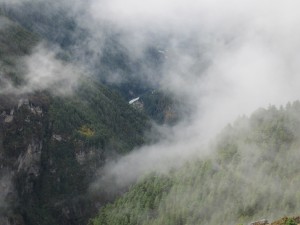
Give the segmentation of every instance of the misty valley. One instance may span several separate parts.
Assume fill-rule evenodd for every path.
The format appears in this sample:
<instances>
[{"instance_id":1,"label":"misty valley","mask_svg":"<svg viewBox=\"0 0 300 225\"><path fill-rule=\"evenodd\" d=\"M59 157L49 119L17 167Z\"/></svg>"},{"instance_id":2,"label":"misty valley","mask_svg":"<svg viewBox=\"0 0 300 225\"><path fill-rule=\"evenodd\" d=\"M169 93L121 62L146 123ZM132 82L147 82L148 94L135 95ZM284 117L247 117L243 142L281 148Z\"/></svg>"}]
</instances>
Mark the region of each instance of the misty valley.
<instances>
[{"instance_id":1,"label":"misty valley","mask_svg":"<svg viewBox=\"0 0 300 225\"><path fill-rule=\"evenodd\" d=\"M220 0L154 0L150 1L126 0L0 0L0 225L212 225L221 224L244 225L300 225L300 75L299 52L300 34L297 30L300 20L298 10L300 3L290 0L285 1L229 0L226 4Z\"/></svg>"}]
</instances>

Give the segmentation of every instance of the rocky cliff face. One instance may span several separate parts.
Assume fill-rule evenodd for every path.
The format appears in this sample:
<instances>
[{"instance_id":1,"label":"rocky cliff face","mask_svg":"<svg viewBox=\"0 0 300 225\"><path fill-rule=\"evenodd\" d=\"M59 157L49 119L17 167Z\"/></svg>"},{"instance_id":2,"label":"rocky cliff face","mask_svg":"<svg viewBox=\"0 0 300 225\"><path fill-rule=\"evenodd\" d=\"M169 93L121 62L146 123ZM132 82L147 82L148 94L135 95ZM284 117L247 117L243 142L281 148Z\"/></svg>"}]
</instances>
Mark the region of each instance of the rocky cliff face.
<instances>
[{"instance_id":1,"label":"rocky cliff face","mask_svg":"<svg viewBox=\"0 0 300 225\"><path fill-rule=\"evenodd\" d=\"M20 206L21 201L27 196L33 195L36 182L40 177L42 170L41 166L42 160L42 155L44 144L47 134L46 130L49 125L48 122L47 113L45 112L46 108L42 109L43 105L34 104L32 100L27 98L2 96L0 100L1 104L0 129L0 135L1 139L0 146L0 158L1 190L1 198L4 203L5 207L2 208L0 218L8 224L23 224L22 214L20 210L17 210Z\"/></svg>"},{"instance_id":2,"label":"rocky cliff face","mask_svg":"<svg viewBox=\"0 0 300 225\"><path fill-rule=\"evenodd\" d=\"M34 190L34 181L40 176L41 170L41 157L43 145L43 137L45 132L43 126L45 124L43 110L37 106L34 106L27 98L25 101L21 98L2 96L1 99L0 132L0 174L1 202L2 204L0 218L1 224L22 224L23 219L20 213L16 213L16 208L19 207L21 196L30 195ZM22 191L20 188L22 185ZM20 179L22 177L25 179Z\"/></svg>"},{"instance_id":3,"label":"rocky cliff face","mask_svg":"<svg viewBox=\"0 0 300 225\"><path fill-rule=\"evenodd\" d=\"M27 70L23 60L33 54L33 48L39 44L40 38L16 22L11 21L4 12L0 3L0 23L5 25L0 28L0 224L9 225L51 225L56 224L73 225L86 224L87 220L97 211L99 205L103 205L107 200L106 196L91 197L88 192L89 186L96 173L103 165L108 157L128 152L135 147L144 143L144 132L149 126L148 120L144 114L134 109L116 93L92 78L82 77L69 95L53 94L55 86L26 89L26 94L22 86L26 85L26 76ZM68 60L54 55L52 59L60 65L71 64ZM64 75L60 68L56 68L55 73ZM50 69L46 67L45 71L36 72L36 76Z\"/></svg>"},{"instance_id":4,"label":"rocky cliff face","mask_svg":"<svg viewBox=\"0 0 300 225\"><path fill-rule=\"evenodd\" d=\"M102 200L91 198L88 193L89 185L98 169L103 165L107 154L112 151L111 146L115 146L114 151L124 151L127 147L126 143L133 145L138 143L139 137L142 133L133 135L134 139L130 139L125 136L118 136L115 132L121 129L126 129L134 133L141 124L133 124L134 120L116 113L115 117L126 118L126 125L122 118L114 130L109 131L110 123L105 128L101 120L111 121L106 114L101 116L95 112L82 108L86 103L71 103L61 97L55 99L46 93L36 93L26 96L0 96L0 224L11 225L44 224L85 224L90 217L97 211L97 206L103 204ZM93 112L103 126L99 128L89 125ZM138 113L124 103L135 120L139 119ZM112 99L106 100L118 108L120 103ZM76 115L81 111L85 113L80 120ZM100 107L108 107L107 103L101 102ZM120 113L126 113L125 109L120 109ZM60 126L63 120L67 125ZM71 113L64 116L64 112Z\"/></svg>"}]
</instances>

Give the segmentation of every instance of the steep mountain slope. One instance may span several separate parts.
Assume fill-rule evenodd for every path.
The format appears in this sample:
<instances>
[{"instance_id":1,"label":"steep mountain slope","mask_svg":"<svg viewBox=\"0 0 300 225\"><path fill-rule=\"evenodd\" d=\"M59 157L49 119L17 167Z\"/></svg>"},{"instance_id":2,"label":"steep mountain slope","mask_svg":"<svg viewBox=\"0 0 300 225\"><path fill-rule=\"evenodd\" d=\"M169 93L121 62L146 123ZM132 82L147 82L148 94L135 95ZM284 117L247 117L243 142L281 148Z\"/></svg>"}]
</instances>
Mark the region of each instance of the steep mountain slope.
<instances>
[{"instance_id":1,"label":"steep mountain slope","mask_svg":"<svg viewBox=\"0 0 300 225\"><path fill-rule=\"evenodd\" d=\"M27 30L39 35L42 39L46 39L50 42L58 43L62 48L66 49L77 43L83 40L78 36L73 36L78 33L74 31L79 28L76 23L67 10L64 10L58 7L58 2L54 1L22 1L24 2L19 1L18 4L14 4L0 3L1 12L14 21L18 23ZM84 35L83 29L81 34Z\"/></svg>"},{"instance_id":2,"label":"steep mountain slope","mask_svg":"<svg viewBox=\"0 0 300 225\"><path fill-rule=\"evenodd\" d=\"M10 20L6 17L2 15L1 10L0 11L0 58L1 62L0 66L1 70L1 79L0 81L2 86L6 79L12 80L15 85L21 84L23 78L17 75L22 72L20 59L23 56L30 53L32 47L36 45L38 41L37 36L29 32Z\"/></svg>"},{"instance_id":3,"label":"steep mountain slope","mask_svg":"<svg viewBox=\"0 0 300 225\"><path fill-rule=\"evenodd\" d=\"M298 164L299 160L300 136L300 101L289 104L284 108L277 109L272 106L268 110L262 109L258 110L249 118L242 117L233 124L224 129L218 137L212 147L214 153L206 159L193 160L180 169L167 175L152 174L143 179L128 192L113 203L102 208L97 218L91 220L90 224L96 225L129 224L159 224L163 225L202 224L245 224L260 218L275 219L282 215L297 215L299 207L299 197L300 173Z\"/></svg>"},{"instance_id":4,"label":"steep mountain slope","mask_svg":"<svg viewBox=\"0 0 300 225\"><path fill-rule=\"evenodd\" d=\"M117 94L91 79L82 77L72 95L53 95L52 90L40 90L23 93L13 93L1 92L0 99L0 224L10 224L31 225L40 224L84 224L95 211L97 207L105 202L89 198L88 191L89 185L97 171L109 157L127 152L135 147L144 143L144 131L150 127L146 116L134 109ZM2 16L0 22L6 26L1 26L0 44L1 48L0 69L1 81L4 88L9 80L14 87L14 91L26 84L24 76L25 69L22 63L22 57L30 54L33 48L38 42L38 38L17 24Z\"/></svg>"},{"instance_id":5,"label":"steep mountain slope","mask_svg":"<svg viewBox=\"0 0 300 225\"><path fill-rule=\"evenodd\" d=\"M39 35L41 38L58 45L66 51L69 55L71 60L79 62L89 68L97 79L119 92L128 101L132 98L146 93L158 86L157 79L160 75L163 61L165 60L165 56L160 51L159 44L154 40L145 51L141 53L140 57L134 58L132 56L134 49L130 49L130 47L124 46L123 39L124 34L118 30L111 24L108 25L104 23L97 28L97 33L93 27L93 24L89 24L89 17L84 14L84 9L79 12L73 11L68 4L60 4L55 1L26 1L17 5L4 4L0 4L0 9L2 8L3 13L11 19L17 22L30 31ZM85 24L84 29L81 23Z\"/></svg>"}]
</instances>

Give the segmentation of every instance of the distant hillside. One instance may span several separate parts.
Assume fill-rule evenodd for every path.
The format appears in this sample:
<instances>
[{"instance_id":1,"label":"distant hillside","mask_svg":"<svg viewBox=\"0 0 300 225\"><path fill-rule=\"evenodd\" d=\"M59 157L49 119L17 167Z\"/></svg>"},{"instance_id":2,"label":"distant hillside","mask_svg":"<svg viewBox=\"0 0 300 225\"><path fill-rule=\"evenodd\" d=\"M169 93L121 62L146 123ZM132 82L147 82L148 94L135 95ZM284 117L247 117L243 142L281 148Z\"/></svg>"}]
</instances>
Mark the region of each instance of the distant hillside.
<instances>
[{"instance_id":1,"label":"distant hillside","mask_svg":"<svg viewBox=\"0 0 300 225\"><path fill-rule=\"evenodd\" d=\"M17 225L48 225L59 224L74 225L85 224L90 216L94 215L99 204L104 204L108 199L104 195L102 200L91 199L88 193L88 188L95 175L107 159L130 151L135 147L144 143L144 132L149 129L150 125L146 116L129 105L120 95L95 81L94 79L82 76L73 94L64 96L54 95L52 90L38 90L26 93L0 93L0 224ZM5 87L5 81L10 81L16 90L24 84L24 65L22 65L22 57L30 55L33 48L38 42L37 36L6 17L0 16L0 79L0 83Z\"/></svg>"},{"instance_id":2,"label":"distant hillside","mask_svg":"<svg viewBox=\"0 0 300 225\"><path fill-rule=\"evenodd\" d=\"M0 86L3 82L3 78L7 78L13 81L17 85L21 83L22 79L18 74L22 73L19 59L23 56L29 54L31 50L38 42L38 37L20 26L17 23L13 22L6 17L2 15L0 10L0 63L1 61L0 68L1 75Z\"/></svg>"},{"instance_id":3,"label":"distant hillside","mask_svg":"<svg viewBox=\"0 0 300 225\"><path fill-rule=\"evenodd\" d=\"M157 46L159 44L154 41L137 60L130 57L133 51L122 43L122 32L118 31L110 24L108 28L104 22L101 27L97 28L101 38L98 37L93 34L94 30L89 30L89 21L82 21L87 27L83 28L80 24L80 19L76 18L75 13L67 7L62 6L58 7L55 1L27 1L18 5L0 4L0 8L6 16L22 25L26 29L38 35L44 40L58 45L65 50L70 60L84 65L89 68L90 72L94 74L95 78L116 91L128 101L137 96L143 95L158 87L157 79L160 75L165 56Z\"/></svg>"},{"instance_id":4,"label":"distant hillside","mask_svg":"<svg viewBox=\"0 0 300 225\"><path fill-rule=\"evenodd\" d=\"M23 27L27 30L38 35L43 39L55 43L59 44L62 48L66 49L70 47L80 41L80 36L75 36L73 35L78 34L75 29L79 29L76 23L67 10L64 10L57 6L57 1L23 1L22 4L20 0L19 4L14 4L0 3L0 8L3 14L15 22L19 23ZM84 31L82 31L80 35L84 36Z\"/></svg>"},{"instance_id":5,"label":"distant hillside","mask_svg":"<svg viewBox=\"0 0 300 225\"><path fill-rule=\"evenodd\" d=\"M268 109L259 109L248 118L244 117L239 118L233 125L228 125L220 134L212 145L212 155L206 159L192 160L180 169L167 175L152 174L144 178L137 184L132 187L130 191L113 203L102 208L96 218L90 221L90 225L132 225L137 224L152 225L156 224L165 225L201 224L205 225L220 224L246 224L261 218L266 218L270 221L275 219L282 215L298 215L300 206L300 193L299 189L300 181L299 155L300 143L300 102L295 102L283 108L278 109L271 105Z\"/></svg>"}]
</instances>

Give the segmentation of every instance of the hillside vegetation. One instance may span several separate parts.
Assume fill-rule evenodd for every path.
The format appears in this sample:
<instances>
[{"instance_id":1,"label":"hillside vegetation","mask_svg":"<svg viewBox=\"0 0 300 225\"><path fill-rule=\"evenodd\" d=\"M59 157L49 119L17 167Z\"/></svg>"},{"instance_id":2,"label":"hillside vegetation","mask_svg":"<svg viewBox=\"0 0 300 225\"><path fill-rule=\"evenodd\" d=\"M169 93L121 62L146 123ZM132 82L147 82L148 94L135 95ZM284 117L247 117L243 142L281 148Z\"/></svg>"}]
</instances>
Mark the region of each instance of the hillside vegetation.
<instances>
[{"instance_id":1,"label":"hillside vegetation","mask_svg":"<svg viewBox=\"0 0 300 225\"><path fill-rule=\"evenodd\" d=\"M31 49L38 43L38 37L24 29L22 27L8 19L7 17L3 16L0 8L0 70L1 76L0 85L2 85L4 79L10 79L14 84L18 85L23 81L21 76L19 76L22 72L22 68L20 64L20 58L30 53Z\"/></svg>"},{"instance_id":2,"label":"hillside vegetation","mask_svg":"<svg viewBox=\"0 0 300 225\"><path fill-rule=\"evenodd\" d=\"M90 225L132 225L136 224L151 225L180 225L187 224L191 225L198 224L208 225L217 224L246 224L264 217L271 221L283 215L297 215L300 205L300 194L299 190L300 180L299 155L300 139L300 102L295 102L279 109L271 105L268 109L259 109L248 118L244 117L239 118L233 125L228 125L217 137L211 148L212 153L210 157L191 161L181 168L171 173L167 176L157 174L144 178L126 194L111 204L102 208L96 218L90 221Z\"/></svg>"},{"instance_id":3,"label":"hillside vegetation","mask_svg":"<svg viewBox=\"0 0 300 225\"><path fill-rule=\"evenodd\" d=\"M51 86L47 89L17 93L0 92L0 220L0 224L37 225L70 224L85 224L90 216L94 215L98 204L103 204L108 200L91 199L88 193L89 184L94 178L95 174L103 165L107 159L130 151L135 147L144 143L144 132L151 127L146 116L132 107L119 95L93 79L82 76L71 94L62 96L58 94L54 95ZM26 83L25 77L26 67L23 63L22 57L29 57L33 49L38 43L38 37L4 16L0 16L0 84L5 88L9 82L16 90ZM57 56L56 61L60 60Z\"/></svg>"},{"instance_id":4,"label":"hillside vegetation","mask_svg":"<svg viewBox=\"0 0 300 225\"><path fill-rule=\"evenodd\" d=\"M99 85L88 83L82 84L72 98L51 97L46 93L38 93L29 97L29 104L42 109L43 116L34 115L26 110L26 105L15 111L14 122L4 129L5 134L3 142L7 144L3 147L5 152L11 152L5 156L6 160L20 157L32 139L36 140L41 143L41 157L38 162L38 172L33 178L29 169L28 174L20 169L16 179L19 199L22 203L19 207L26 219L24 224L82 224L95 212L95 202L99 199L91 199L88 194L89 183L94 179L94 175L110 155L123 154L144 143L144 132L148 126L146 117L127 105L120 97ZM29 190L25 190L21 187L28 187ZM23 128L22 132L15 132ZM17 144L18 149L14 149Z\"/></svg>"}]
</instances>

